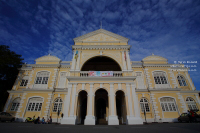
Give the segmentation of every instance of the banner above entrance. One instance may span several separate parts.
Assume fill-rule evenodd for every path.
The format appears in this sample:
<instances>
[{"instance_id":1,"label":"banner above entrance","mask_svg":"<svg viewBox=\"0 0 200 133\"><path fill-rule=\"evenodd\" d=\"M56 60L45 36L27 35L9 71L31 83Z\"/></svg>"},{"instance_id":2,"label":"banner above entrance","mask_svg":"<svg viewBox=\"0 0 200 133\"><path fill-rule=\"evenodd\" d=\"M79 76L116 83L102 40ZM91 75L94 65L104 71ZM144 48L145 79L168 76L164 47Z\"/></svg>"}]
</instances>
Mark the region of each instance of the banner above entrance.
<instances>
[{"instance_id":1,"label":"banner above entrance","mask_svg":"<svg viewBox=\"0 0 200 133\"><path fill-rule=\"evenodd\" d=\"M92 77L113 77L113 71L89 71L89 76Z\"/></svg>"}]
</instances>

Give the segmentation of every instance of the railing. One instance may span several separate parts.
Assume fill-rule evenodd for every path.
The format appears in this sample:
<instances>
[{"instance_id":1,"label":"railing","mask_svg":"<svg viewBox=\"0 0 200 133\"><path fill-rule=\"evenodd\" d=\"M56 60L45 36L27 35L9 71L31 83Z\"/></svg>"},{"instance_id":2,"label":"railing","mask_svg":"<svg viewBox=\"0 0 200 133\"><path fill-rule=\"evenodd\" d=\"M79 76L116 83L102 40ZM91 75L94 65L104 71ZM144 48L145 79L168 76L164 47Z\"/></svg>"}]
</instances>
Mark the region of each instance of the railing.
<instances>
[{"instance_id":1,"label":"railing","mask_svg":"<svg viewBox=\"0 0 200 133\"><path fill-rule=\"evenodd\" d=\"M113 71L113 76L111 77L122 77L124 75L122 73L124 72L120 71ZM80 71L80 77L89 77L89 71Z\"/></svg>"}]
</instances>

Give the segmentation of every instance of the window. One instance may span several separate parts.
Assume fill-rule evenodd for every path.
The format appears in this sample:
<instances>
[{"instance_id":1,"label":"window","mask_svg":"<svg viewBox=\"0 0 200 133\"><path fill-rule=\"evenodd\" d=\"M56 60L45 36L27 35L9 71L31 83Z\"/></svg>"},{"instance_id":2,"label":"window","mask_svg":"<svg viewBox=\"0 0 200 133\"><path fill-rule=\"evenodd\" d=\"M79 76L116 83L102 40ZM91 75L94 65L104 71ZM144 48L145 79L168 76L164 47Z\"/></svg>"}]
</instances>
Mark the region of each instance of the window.
<instances>
[{"instance_id":1,"label":"window","mask_svg":"<svg viewBox=\"0 0 200 133\"><path fill-rule=\"evenodd\" d=\"M42 106L43 98L31 98L29 101L27 109L29 111L41 111Z\"/></svg>"},{"instance_id":2,"label":"window","mask_svg":"<svg viewBox=\"0 0 200 133\"><path fill-rule=\"evenodd\" d=\"M175 102L174 98L166 97L165 98L161 98L160 100L162 109L162 111L166 112L170 112L177 111Z\"/></svg>"},{"instance_id":3,"label":"window","mask_svg":"<svg viewBox=\"0 0 200 133\"><path fill-rule=\"evenodd\" d=\"M48 82L48 80L50 72L39 72L38 74L37 72L37 76L36 79L35 84L47 84Z\"/></svg>"},{"instance_id":4,"label":"window","mask_svg":"<svg viewBox=\"0 0 200 133\"><path fill-rule=\"evenodd\" d=\"M62 109L62 99L61 98L57 98L54 102L53 112L58 112L58 110L61 111Z\"/></svg>"},{"instance_id":5,"label":"window","mask_svg":"<svg viewBox=\"0 0 200 133\"><path fill-rule=\"evenodd\" d=\"M189 97L186 99L186 102L188 106L189 109L192 110L198 110L198 107L197 107L195 102L193 98Z\"/></svg>"},{"instance_id":6,"label":"window","mask_svg":"<svg viewBox=\"0 0 200 133\"><path fill-rule=\"evenodd\" d=\"M154 76L155 84L167 84L166 75L165 77L165 72L154 72Z\"/></svg>"},{"instance_id":7,"label":"window","mask_svg":"<svg viewBox=\"0 0 200 133\"><path fill-rule=\"evenodd\" d=\"M26 86L28 82L28 80L22 79L20 86Z\"/></svg>"},{"instance_id":8,"label":"window","mask_svg":"<svg viewBox=\"0 0 200 133\"><path fill-rule=\"evenodd\" d=\"M140 101L140 104L142 112L144 112L145 109L145 112L150 112L149 104L147 99L146 98L142 98Z\"/></svg>"},{"instance_id":9,"label":"window","mask_svg":"<svg viewBox=\"0 0 200 133\"><path fill-rule=\"evenodd\" d=\"M180 86L187 86L185 78L182 76L177 76L178 81Z\"/></svg>"},{"instance_id":10,"label":"window","mask_svg":"<svg viewBox=\"0 0 200 133\"><path fill-rule=\"evenodd\" d=\"M20 98L17 98L13 100L10 110L13 111L17 111L20 103Z\"/></svg>"}]
</instances>

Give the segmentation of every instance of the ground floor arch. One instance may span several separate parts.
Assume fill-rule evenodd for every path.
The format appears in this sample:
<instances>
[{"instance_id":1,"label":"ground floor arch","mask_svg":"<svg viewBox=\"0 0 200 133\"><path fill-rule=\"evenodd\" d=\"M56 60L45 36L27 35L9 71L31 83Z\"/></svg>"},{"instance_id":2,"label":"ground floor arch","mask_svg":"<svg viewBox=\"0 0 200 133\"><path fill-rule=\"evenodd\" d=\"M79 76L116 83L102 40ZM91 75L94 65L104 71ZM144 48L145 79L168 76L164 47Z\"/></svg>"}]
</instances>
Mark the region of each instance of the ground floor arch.
<instances>
[{"instance_id":1,"label":"ground floor arch","mask_svg":"<svg viewBox=\"0 0 200 133\"><path fill-rule=\"evenodd\" d=\"M125 124L126 123L127 115L126 102L125 95L123 91L117 91L116 94L116 113L119 120L119 124Z\"/></svg>"},{"instance_id":2,"label":"ground floor arch","mask_svg":"<svg viewBox=\"0 0 200 133\"><path fill-rule=\"evenodd\" d=\"M87 114L87 92L85 91L80 91L78 95L77 108L76 117L77 115L77 124L84 124L85 119Z\"/></svg>"},{"instance_id":3,"label":"ground floor arch","mask_svg":"<svg viewBox=\"0 0 200 133\"><path fill-rule=\"evenodd\" d=\"M104 89L98 89L95 93L95 112L94 110L95 114L94 113L95 117L95 123L97 124L106 125L108 124L107 120L108 122L108 112L109 108L108 101L108 92Z\"/></svg>"}]
</instances>

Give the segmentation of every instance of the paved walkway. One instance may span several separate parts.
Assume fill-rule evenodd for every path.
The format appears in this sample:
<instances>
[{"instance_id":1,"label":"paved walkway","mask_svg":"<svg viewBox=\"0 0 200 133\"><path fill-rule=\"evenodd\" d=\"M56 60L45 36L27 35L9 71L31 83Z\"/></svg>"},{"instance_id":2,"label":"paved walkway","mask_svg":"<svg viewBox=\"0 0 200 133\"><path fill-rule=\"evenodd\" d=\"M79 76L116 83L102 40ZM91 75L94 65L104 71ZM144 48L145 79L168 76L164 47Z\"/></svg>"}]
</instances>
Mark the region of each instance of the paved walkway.
<instances>
[{"instance_id":1,"label":"paved walkway","mask_svg":"<svg viewBox=\"0 0 200 133\"><path fill-rule=\"evenodd\" d=\"M3 133L85 133L94 133L92 132L99 133L200 133L200 123L158 123L143 125L123 125L115 126L99 125L93 126L75 125L77 126L71 125L66 125L46 124L42 124L22 123L11 123L5 122L7 123L0 123L0 132Z\"/></svg>"}]
</instances>

